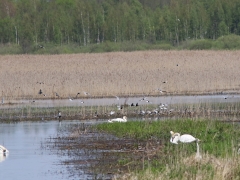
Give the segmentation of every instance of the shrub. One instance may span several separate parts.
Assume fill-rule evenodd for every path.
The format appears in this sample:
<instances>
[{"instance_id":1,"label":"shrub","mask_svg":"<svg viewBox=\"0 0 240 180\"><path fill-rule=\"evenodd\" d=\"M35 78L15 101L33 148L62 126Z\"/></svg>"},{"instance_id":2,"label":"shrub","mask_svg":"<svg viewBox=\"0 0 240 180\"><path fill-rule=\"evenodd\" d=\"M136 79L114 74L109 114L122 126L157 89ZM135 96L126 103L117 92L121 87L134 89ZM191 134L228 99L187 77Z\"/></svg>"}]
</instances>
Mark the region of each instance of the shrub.
<instances>
[{"instance_id":1,"label":"shrub","mask_svg":"<svg viewBox=\"0 0 240 180\"><path fill-rule=\"evenodd\" d=\"M202 40L198 40L192 41L190 42L189 45L188 49L193 50L204 50L211 49L212 47L212 42L210 40L200 39Z\"/></svg>"},{"instance_id":2,"label":"shrub","mask_svg":"<svg viewBox=\"0 0 240 180\"><path fill-rule=\"evenodd\" d=\"M230 50L235 49L240 49L240 36L234 34L230 34L232 35L223 36L217 39L214 43L214 47L217 49L230 49L228 50L232 49Z\"/></svg>"}]
</instances>

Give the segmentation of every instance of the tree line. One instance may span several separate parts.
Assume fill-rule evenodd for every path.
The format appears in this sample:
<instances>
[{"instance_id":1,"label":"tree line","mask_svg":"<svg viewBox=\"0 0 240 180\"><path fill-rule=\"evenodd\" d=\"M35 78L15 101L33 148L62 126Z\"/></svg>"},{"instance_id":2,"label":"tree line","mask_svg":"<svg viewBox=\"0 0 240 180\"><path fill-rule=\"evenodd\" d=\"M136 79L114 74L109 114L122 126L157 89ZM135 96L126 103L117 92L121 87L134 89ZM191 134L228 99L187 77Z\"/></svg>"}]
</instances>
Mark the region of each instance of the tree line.
<instances>
[{"instance_id":1,"label":"tree line","mask_svg":"<svg viewBox=\"0 0 240 180\"><path fill-rule=\"evenodd\" d=\"M81 46L87 46L88 44L99 43L107 41L113 42L134 41L147 41L151 43L158 41L165 41L170 42L175 45L179 45L180 42L190 39L216 39L222 36L230 34L240 34L240 0L137 0L0 0L0 43L14 43L22 45L44 43L66 44L75 43Z\"/></svg>"}]
</instances>

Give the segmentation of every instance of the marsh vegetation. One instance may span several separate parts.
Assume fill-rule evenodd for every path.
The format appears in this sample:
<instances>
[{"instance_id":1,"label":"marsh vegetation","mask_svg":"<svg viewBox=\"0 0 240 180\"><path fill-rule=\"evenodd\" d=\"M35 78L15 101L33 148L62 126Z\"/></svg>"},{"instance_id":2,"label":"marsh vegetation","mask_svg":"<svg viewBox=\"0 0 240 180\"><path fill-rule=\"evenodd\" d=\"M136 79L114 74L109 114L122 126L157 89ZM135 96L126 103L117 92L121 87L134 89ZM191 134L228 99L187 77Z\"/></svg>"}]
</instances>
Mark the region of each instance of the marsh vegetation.
<instances>
[{"instance_id":1,"label":"marsh vegetation","mask_svg":"<svg viewBox=\"0 0 240 180\"><path fill-rule=\"evenodd\" d=\"M239 61L240 51L140 51L138 52L121 52L94 54L44 55L26 55L0 56L1 87L0 88L1 96L6 101L16 99L27 99L31 100L42 99L63 99L74 98L105 97L119 96L119 97L156 95L155 96L184 94L185 95L193 94L226 93L232 92L239 93L240 87L238 79L240 75L240 66ZM87 96L84 92L88 92Z\"/></svg>"},{"instance_id":2,"label":"marsh vegetation","mask_svg":"<svg viewBox=\"0 0 240 180\"><path fill-rule=\"evenodd\" d=\"M70 170L72 174L77 174L77 169L83 169L95 177L118 179L215 179L237 179L239 176L240 165L238 160L239 140L239 127L238 123L225 123L221 122L216 119L201 119L195 120L183 118L175 120L168 119L160 121L129 121L125 123L103 123L92 126L81 125L77 124L69 127L63 131L64 136L59 135L59 137L49 142L50 148L53 147L60 154L69 154L69 159L64 162L67 166L74 166ZM188 133L200 139L200 152L201 158L197 160L196 155L197 148L195 142L188 144L170 144L170 130L178 131L182 134Z\"/></svg>"}]
</instances>

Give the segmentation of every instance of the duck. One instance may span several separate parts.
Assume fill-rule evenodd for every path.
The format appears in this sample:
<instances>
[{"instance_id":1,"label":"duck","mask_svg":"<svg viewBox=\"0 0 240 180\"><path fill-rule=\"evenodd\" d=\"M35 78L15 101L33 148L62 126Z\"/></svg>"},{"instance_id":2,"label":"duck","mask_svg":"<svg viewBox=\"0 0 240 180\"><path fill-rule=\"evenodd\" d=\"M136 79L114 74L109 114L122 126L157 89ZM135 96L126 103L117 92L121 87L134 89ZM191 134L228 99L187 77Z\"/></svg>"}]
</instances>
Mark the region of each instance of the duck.
<instances>
[{"instance_id":1,"label":"duck","mask_svg":"<svg viewBox=\"0 0 240 180\"><path fill-rule=\"evenodd\" d=\"M125 116L122 117L124 118L120 118L110 119L108 121L109 123L118 122L127 122L127 117Z\"/></svg>"},{"instance_id":2,"label":"duck","mask_svg":"<svg viewBox=\"0 0 240 180\"><path fill-rule=\"evenodd\" d=\"M5 155L9 153L9 152L4 146L0 145L0 154L1 154Z\"/></svg>"}]
</instances>

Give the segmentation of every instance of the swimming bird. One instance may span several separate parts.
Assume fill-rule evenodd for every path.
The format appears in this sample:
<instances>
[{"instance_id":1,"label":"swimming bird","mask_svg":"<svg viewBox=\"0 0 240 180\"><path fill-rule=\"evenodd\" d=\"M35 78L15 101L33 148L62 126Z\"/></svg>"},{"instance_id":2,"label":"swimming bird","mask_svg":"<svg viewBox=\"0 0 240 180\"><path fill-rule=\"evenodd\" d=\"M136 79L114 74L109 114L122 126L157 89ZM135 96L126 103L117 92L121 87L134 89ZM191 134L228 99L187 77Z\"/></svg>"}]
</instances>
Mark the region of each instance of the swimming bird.
<instances>
[{"instance_id":1,"label":"swimming bird","mask_svg":"<svg viewBox=\"0 0 240 180\"><path fill-rule=\"evenodd\" d=\"M9 152L4 146L0 145L0 154L1 154L5 155L9 153Z\"/></svg>"},{"instance_id":2,"label":"swimming bird","mask_svg":"<svg viewBox=\"0 0 240 180\"><path fill-rule=\"evenodd\" d=\"M143 97L143 98L138 101L141 101L147 100L147 97Z\"/></svg>"},{"instance_id":3,"label":"swimming bird","mask_svg":"<svg viewBox=\"0 0 240 180\"><path fill-rule=\"evenodd\" d=\"M186 134L180 135L180 133L175 133L172 131L170 131L171 136L170 141L171 143L178 144L178 140L179 141L183 143L190 143L195 141L197 142L201 141L197 138L196 138L189 134Z\"/></svg>"},{"instance_id":4,"label":"swimming bird","mask_svg":"<svg viewBox=\"0 0 240 180\"><path fill-rule=\"evenodd\" d=\"M122 117L124 118L120 118L112 119L108 120L109 123L118 122L127 122L127 117L125 116Z\"/></svg>"}]
</instances>

